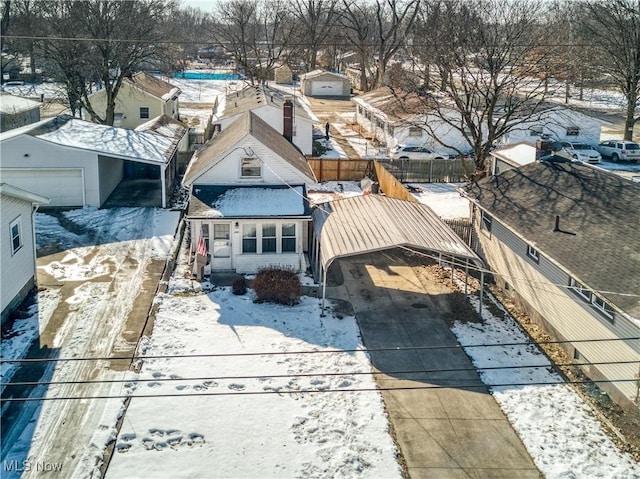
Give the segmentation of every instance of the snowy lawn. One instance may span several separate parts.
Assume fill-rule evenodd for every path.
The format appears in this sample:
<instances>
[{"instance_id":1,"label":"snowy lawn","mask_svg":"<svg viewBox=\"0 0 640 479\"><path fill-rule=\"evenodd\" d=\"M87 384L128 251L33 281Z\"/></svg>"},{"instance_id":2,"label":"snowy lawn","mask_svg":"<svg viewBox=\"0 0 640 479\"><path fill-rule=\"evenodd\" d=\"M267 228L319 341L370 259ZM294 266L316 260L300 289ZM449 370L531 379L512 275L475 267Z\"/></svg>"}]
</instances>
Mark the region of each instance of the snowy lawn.
<instances>
[{"instance_id":1,"label":"snowy lawn","mask_svg":"<svg viewBox=\"0 0 640 479\"><path fill-rule=\"evenodd\" d=\"M412 195L417 198L420 202L427 205L439 216L446 219L469 218L470 216L469 201L461 195L456 189L464 184L462 183L436 183L420 184L412 183L407 186L414 188Z\"/></svg>"},{"instance_id":2,"label":"snowy lawn","mask_svg":"<svg viewBox=\"0 0 640 479\"><path fill-rule=\"evenodd\" d=\"M520 437L537 466L547 479L561 478L586 479L597 478L640 479L640 466L626 454L622 453L606 435L590 409L568 384L543 385L492 387L492 394ZM498 319L487 308L483 308L482 316L483 324L457 322L452 330L477 368L534 365L544 366L536 368L479 370L482 380L487 384L497 384L563 382L562 378L549 367L550 363L535 345L494 347L464 347L471 344L528 343L528 338L512 318ZM479 302L477 297L471 296L473 306L478 310Z\"/></svg>"},{"instance_id":3,"label":"snowy lawn","mask_svg":"<svg viewBox=\"0 0 640 479\"><path fill-rule=\"evenodd\" d=\"M309 185L307 195L313 205L316 205L332 201L338 199L346 198L363 195L363 193L358 182L352 181L330 181L326 182Z\"/></svg>"},{"instance_id":4,"label":"snowy lawn","mask_svg":"<svg viewBox=\"0 0 640 479\"><path fill-rule=\"evenodd\" d=\"M139 377L150 381L140 382L125 416L107 476L112 478L133 477L232 477L236 478L301 477L401 477L381 398L377 392L348 392L354 388L376 388L370 374L353 374L371 371L365 352L321 352L331 350L350 350L362 348L355 318L320 317L319 300L303 296L299 305L291 307L254 303L252 290L245 296L234 296L228 288L219 288L207 293L202 291L199 283L174 277L167 293L158 298L159 310L152 335L144 349L146 356L210 354L216 357L146 359ZM171 394L176 397L134 397Z\"/></svg>"}]
</instances>

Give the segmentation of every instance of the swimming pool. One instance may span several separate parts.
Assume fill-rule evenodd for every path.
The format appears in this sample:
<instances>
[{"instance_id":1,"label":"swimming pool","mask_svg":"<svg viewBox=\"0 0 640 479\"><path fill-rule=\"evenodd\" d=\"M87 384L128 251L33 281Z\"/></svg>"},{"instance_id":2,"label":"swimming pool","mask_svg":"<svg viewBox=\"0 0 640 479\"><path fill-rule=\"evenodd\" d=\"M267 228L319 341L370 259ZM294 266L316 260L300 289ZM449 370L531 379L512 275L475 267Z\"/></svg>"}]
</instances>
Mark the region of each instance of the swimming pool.
<instances>
[{"instance_id":1,"label":"swimming pool","mask_svg":"<svg viewBox=\"0 0 640 479\"><path fill-rule=\"evenodd\" d=\"M241 74L228 73L198 72L200 71L186 71L182 72L177 72L174 74L174 78L194 80L237 80L242 78Z\"/></svg>"}]
</instances>

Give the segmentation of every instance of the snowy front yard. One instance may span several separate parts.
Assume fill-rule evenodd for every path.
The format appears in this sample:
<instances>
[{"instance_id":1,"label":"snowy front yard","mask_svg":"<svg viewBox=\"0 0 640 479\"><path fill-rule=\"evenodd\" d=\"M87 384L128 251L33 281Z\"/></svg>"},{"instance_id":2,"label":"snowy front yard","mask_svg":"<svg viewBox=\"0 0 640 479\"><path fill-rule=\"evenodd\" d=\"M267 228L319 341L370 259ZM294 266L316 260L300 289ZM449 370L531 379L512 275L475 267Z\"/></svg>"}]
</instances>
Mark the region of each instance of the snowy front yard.
<instances>
[{"instance_id":1,"label":"snowy front yard","mask_svg":"<svg viewBox=\"0 0 640 479\"><path fill-rule=\"evenodd\" d=\"M116 450L106 474L110 478L137 477L262 477L401 477L380 394L376 391L350 393L349 389L376 389L370 374L370 366L367 355L361 351L359 332L354 318L320 317L319 300L303 296L299 305L290 307L254 303L251 290L246 296L234 296L228 288L218 288L205 294L199 284L175 276L167 293L157 299L160 307L152 335L144 349L145 356L172 356L145 360L139 377L148 381L138 383L116 442ZM185 355L210 355L191 358ZM311 393L304 390L327 391Z\"/></svg>"}]
</instances>

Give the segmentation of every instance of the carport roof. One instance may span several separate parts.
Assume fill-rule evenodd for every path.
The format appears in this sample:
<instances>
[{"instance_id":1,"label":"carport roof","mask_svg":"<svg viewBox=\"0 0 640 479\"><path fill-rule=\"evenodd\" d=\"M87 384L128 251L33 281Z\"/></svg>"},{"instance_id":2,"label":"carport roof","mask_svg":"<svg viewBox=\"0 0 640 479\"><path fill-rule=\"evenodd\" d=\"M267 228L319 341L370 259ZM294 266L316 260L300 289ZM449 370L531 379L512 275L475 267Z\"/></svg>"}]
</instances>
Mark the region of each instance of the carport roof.
<instances>
[{"instance_id":1,"label":"carport roof","mask_svg":"<svg viewBox=\"0 0 640 479\"><path fill-rule=\"evenodd\" d=\"M477 264L481 264L481 260L465 242L459 237L426 205L378 195L364 195L325 203L313 211L315 234L320 237L322 267L326 270L334 259L401 246L431 251L470 260Z\"/></svg>"}]
</instances>

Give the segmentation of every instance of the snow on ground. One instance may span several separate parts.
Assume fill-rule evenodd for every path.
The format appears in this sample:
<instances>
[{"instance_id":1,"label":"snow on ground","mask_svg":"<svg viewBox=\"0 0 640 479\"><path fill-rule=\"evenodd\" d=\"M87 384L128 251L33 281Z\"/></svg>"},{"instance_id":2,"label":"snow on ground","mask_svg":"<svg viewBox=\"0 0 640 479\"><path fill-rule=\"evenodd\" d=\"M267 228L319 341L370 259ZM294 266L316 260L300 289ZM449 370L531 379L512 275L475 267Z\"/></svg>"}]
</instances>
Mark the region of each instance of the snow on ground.
<instances>
[{"instance_id":1,"label":"snow on ground","mask_svg":"<svg viewBox=\"0 0 640 479\"><path fill-rule=\"evenodd\" d=\"M412 183L407 185L411 190L412 195L417 198L420 202L427 205L440 217L445 219L470 218L469 201L458 193L457 188L464 185L463 183L430 183L424 184Z\"/></svg>"},{"instance_id":2,"label":"snow on ground","mask_svg":"<svg viewBox=\"0 0 640 479\"><path fill-rule=\"evenodd\" d=\"M591 410L570 386L565 384L493 387L492 394L518 434L537 466L547 479L561 478L586 479L599 478L640 479L640 466L628 455L620 452L613 442L606 436ZM482 309L483 324L457 322L452 329L458 340L477 368L540 365L540 368L479 370L482 380L487 384L500 384L562 382L562 378L553 371L548 360L528 338L512 318L498 319L486 308ZM498 343L530 343L523 346L480 347L465 347L474 344L493 344ZM478 311L479 299L473 295L470 300Z\"/></svg>"},{"instance_id":3,"label":"snow on ground","mask_svg":"<svg viewBox=\"0 0 640 479\"><path fill-rule=\"evenodd\" d=\"M329 181L326 182L309 185L307 195L312 205L316 205L332 201L339 199L362 195L363 193L358 182L352 181Z\"/></svg>"},{"instance_id":4,"label":"snow on ground","mask_svg":"<svg viewBox=\"0 0 640 479\"><path fill-rule=\"evenodd\" d=\"M58 216L36 213L36 239L39 249L51 244L62 250L60 254L38 258L38 267L43 271L51 271L58 284L39 292L37 312L33 308L24 328L17 320L11 333L13 337L2 343L2 359L23 357L30 344L44 328L58 307L62 307L64 316L57 316L61 323L57 329L48 328L48 348L56 349L59 357L108 356L121 343L120 334L145 279L147 266L151 260L164 260L174 246L173 236L179 217L179 212L147 208L118 208L106 210L85 208L63 212ZM65 477L91 477L108 443L115 438L115 424L123 406L121 398L113 400L28 402L24 404L20 422L7 432L8 439L2 449L3 459L21 464L26 460L63 464ZM108 363L66 362L52 363L47 366L44 377L57 381L72 381L84 379L123 379L127 373L108 369ZM31 396L116 395L127 392L124 386L59 384L35 387ZM2 477L20 477L20 471L5 471ZM13 372L3 369L3 382Z\"/></svg>"},{"instance_id":5,"label":"snow on ground","mask_svg":"<svg viewBox=\"0 0 640 479\"><path fill-rule=\"evenodd\" d=\"M21 85L2 85L2 91L19 96L31 98L39 98L44 97L44 101L54 99L60 101L68 101L68 100L64 84L60 83L41 83L37 84L31 83L25 83Z\"/></svg>"},{"instance_id":6,"label":"snow on ground","mask_svg":"<svg viewBox=\"0 0 640 479\"><path fill-rule=\"evenodd\" d=\"M339 352L362 348L355 318L320 317L319 299L302 297L300 304L292 307L254 303L253 291L243 296L234 296L228 288L217 288L207 293L200 290L200 284L186 279L178 271L172 279L167 293L157 298L159 309L152 334L143 351L146 356L201 354L212 354L217 356L193 358L183 357L146 359L139 377L149 381L139 383L125 416L106 477L210 477L214 470L217 477L251 478L256 477L401 477L380 394L374 391L352 393L348 389L375 388L375 382L369 374L357 375L353 373L372 371L365 352ZM328 390L346 390L342 392L321 392ZM170 394L176 397L152 397Z\"/></svg>"},{"instance_id":7,"label":"snow on ground","mask_svg":"<svg viewBox=\"0 0 640 479\"><path fill-rule=\"evenodd\" d=\"M344 138L361 158L388 158L387 147L379 147L373 146L371 142L367 139L362 137L357 131L347 127L347 123L332 123L332 126L337 129Z\"/></svg>"}]
</instances>

